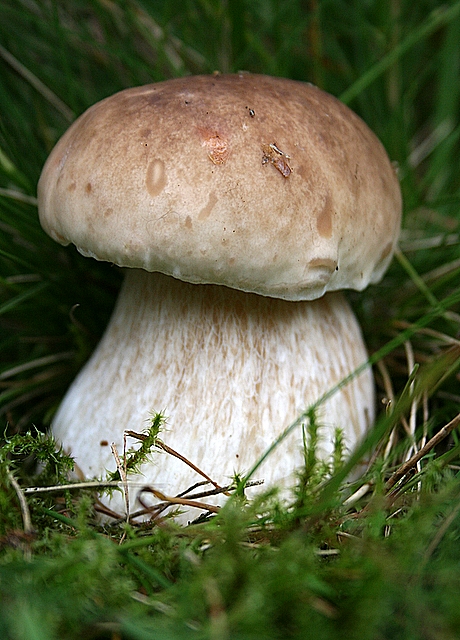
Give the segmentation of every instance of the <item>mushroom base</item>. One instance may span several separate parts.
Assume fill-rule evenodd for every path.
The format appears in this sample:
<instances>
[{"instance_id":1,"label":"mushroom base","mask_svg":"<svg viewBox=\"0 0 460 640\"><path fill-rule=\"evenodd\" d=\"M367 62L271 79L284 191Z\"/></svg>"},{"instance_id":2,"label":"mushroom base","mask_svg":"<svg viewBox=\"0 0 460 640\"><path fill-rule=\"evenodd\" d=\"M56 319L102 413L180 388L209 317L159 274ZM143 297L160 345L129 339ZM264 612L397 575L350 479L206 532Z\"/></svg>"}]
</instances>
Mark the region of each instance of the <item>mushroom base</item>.
<instances>
[{"instance_id":1,"label":"mushroom base","mask_svg":"<svg viewBox=\"0 0 460 640\"><path fill-rule=\"evenodd\" d=\"M245 293L215 285L193 285L159 274L129 269L109 325L98 347L67 393L54 419L53 430L56 439L74 456L76 463L86 477L101 476L106 469L114 470L116 466L109 444L115 443L119 452L123 452L123 432L127 429L139 432L148 427L152 414L161 412L167 419L161 440L196 465L221 486L228 484L235 472L246 473L272 443L299 414L364 362L367 356L358 324L343 294L331 293L316 301L292 302ZM321 404L317 416L320 426L320 455L325 459L332 452L335 429L340 426L349 449L357 443L374 419L374 389L371 369L367 368ZM130 497L133 508L138 483L151 485L166 495L176 495L203 478L183 462L162 451L155 451L150 461L141 468L142 475L130 478ZM302 432L298 427L274 449L257 471L256 478L264 480L263 488L294 485L294 472L303 462ZM116 491L110 503L111 508L123 509L123 500Z\"/></svg>"}]
</instances>

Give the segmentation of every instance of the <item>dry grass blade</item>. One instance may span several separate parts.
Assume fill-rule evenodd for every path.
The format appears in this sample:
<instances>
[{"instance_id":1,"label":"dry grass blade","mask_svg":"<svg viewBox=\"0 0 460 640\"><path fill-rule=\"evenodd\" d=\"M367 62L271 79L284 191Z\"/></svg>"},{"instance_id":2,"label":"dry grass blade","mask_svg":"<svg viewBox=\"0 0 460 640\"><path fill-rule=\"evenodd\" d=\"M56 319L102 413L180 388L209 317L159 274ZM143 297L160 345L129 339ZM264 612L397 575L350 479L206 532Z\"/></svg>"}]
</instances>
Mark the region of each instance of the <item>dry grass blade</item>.
<instances>
[{"instance_id":1,"label":"dry grass blade","mask_svg":"<svg viewBox=\"0 0 460 640\"><path fill-rule=\"evenodd\" d=\"M446 437L460 424L460 413L448 423L442 428L418 451L408 460L399 467L392 475L386 483L385 487L388 491L394 487L394 485L410 472L411 472L420 460L426 455Z\"/></svg>"},{"instance_id":2,"label":"dry grass blade","mask_svg":"<svg viewBox=\"0 0 460 640\"><path fill-rule=\"evenodd\" d=\"M16 190L10 189L0 188L0 196L23 202L30 205L37 206L37 198L33 196L28 195Z\"/></svg>"},{"instance_id":3,"label":"dry grass blade","mask_svg":"<svg viewBox=\"0 0 460 640\"><path fill-rule=\"evenodd\" d=\"M32 533L33 529L28 505L24 495L24 492L17 481L14 477L12 473L8 470L7 474L9 481L14 489L18 498L20 505L23 519L23 523L24 533L28 534Z\"/></svg>"},{"instance_id":4,"label":"dry grass blade","mask_svg":"<svg viewBox=\"0 0 460 640\"><path fill-rule=\"evenodd\" d=\"M58 353L31 360L6 370L0 373L0 381L22 373L29 370L58 362L64 360L68 360L74 357L74 353L69 351L67 352Z\"/></svg>"},{"instance_id":5,"label":"dry grass blade","mask_svg":"<svg viewBox=\"0 0 460 640\"><path fill-rule=\"evenodd\" d=\"M145 487L140 491L150 493L156 498L168 506L178 505L181 506L186 506L192 508L196 508L213 513L218 513L221 507L214 505L200 502L195 500L191 500L186 498L167 496L161 492L151 487ZM159 508L159 505L152 508L155 509Z\"/></svg>"},{"instance_id":6,"label":"dry grass blade","mask_svg":"<svg viewBox=\"0 0 460 640\"><path fill-rule=\"evenodd\" d=\"M121 459L120 459L116 445L113 442L111 445L111 450L115 460L118 471L122 480L123 491L124 495L125 502L126 516L127 521L129 521L130 512L129 495L128 483L125 462L126 464L126 455L124 458L124 464Z\"/></svg>"},{"instance_id":7,"label":"dry grass blade","mask_svg":"<svg viewBox=\"0 0 460 640\"><path fill-rule=\"evenodd\" d=\"M195 465L189 460L179 453L158 439L155 440L155 445L163 450L167 453L177 458L183 462L197 473L203 477L207 481L214 485L218 490L222 489L219 484L212 480L208 475ZM144 440L148 437L146 435L135 432L131 430L126 430L124 434L140 440Z\"/></svg>"},{"instance_id":8,"label":"dry grass blade","mask_svg":"<svg viewBox=\"0 0 460 640\"><path fill-rule=\"evenodd\" d=\"M72 110L52 91L16 58L10 52L0 45L0 56L37 91L64 116L69 123L73 121L75 116Z\"/></svg>"},{"instance_id":9,"label":"dry grass blade","mask_svg":"<svg viewBox=\"0 0 460 640\"><path fill-rule=\"evenodd\" d=\"M87 482L79 482L42 487L27 487L22 489L24 494L37 494L59 492L73 490L100 489L112 487L118 488L123 486L123 482L110 481L106 482L102 481L89 481Z\"/></svg>"}]
</instances>

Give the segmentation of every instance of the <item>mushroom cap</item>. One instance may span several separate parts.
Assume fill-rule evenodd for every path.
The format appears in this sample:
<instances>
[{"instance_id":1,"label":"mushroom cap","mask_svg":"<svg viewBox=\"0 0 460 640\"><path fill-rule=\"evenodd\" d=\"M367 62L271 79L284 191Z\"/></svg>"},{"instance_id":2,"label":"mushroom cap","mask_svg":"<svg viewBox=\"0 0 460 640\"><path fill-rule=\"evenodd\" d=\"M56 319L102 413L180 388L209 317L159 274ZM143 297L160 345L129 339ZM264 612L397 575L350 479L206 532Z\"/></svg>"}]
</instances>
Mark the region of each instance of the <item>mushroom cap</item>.
<instances>
[{"instance_id":1,"label":"mushroom cap","mask_svg":"<svg viewBox=\"0 0 460 640\"><path fill-rule=\"evenodd\" d=\"M161 272L191 283L211 283L289 300L314 300L329 291L347 288L361 289L381 278L391 259L399 232L402 205L398 177L381 143L360 118L339 101L311 84L267 76L242 73L229 75L192 76L124 90L90 107L69 127L48 158L38 184L39 216L44 230L62 245L73 243L82 254L123 266Z\"/></svg>"}]
</instances>

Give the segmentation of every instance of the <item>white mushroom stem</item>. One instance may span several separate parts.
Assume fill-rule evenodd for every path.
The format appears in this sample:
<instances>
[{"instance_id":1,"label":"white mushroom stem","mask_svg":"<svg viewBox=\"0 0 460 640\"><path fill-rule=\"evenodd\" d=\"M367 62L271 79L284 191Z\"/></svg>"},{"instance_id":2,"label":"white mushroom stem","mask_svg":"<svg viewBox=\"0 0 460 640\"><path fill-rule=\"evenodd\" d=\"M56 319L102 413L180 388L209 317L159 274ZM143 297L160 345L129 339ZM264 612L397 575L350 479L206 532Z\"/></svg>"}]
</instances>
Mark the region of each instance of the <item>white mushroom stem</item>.
<instances>
[{"instance_id":1,"label":"white mushroom stem","mask_svg":"<svg viewBox=\"0 0 460 640\"><path fill-rule=\"evenodd\" d=\"M220 286L188 284L164 275L130 268L126 273L126 278L109 325L98 347L69 390L54 420L54 435L73 455L86 476L98 476L115 465L109 446L113 441L122 452L124 429L140 431L148 426L152 413L161 412L167 417L166 429L161 436L163 441L199 467L221 485L227 484L235 472L247 472L275 439L301 412L365 361L367 356L357 321L342 293L331 293L316 301L292 302L250 294ZM348 446L353 448L374 418L374 391L371 371L367 369L322 405L318 418L322 426L322 456L330 454L335 427L341 427ZM182 462L164 453L157 453L143 469L143 479L168 495L175 495L202 478ZM292 482L294 470L302 464L302 433L297 429L270 455L258 471L257 477L265 482L264 487Z\"/></svg>"}]
</instances>

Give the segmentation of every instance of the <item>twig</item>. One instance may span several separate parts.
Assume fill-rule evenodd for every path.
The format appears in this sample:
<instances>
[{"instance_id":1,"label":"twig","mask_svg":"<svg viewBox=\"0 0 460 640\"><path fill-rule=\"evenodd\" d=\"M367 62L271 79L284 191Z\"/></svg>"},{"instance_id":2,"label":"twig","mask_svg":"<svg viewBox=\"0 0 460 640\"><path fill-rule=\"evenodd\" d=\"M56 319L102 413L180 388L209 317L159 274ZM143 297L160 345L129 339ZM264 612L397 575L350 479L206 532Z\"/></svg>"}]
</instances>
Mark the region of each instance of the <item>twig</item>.
<instances>
[{"instance_id":1,"label":"twig","mask_svg":"<svg viewBox=\"0 0 460 640\"><path fill-rule=\"evenodd\" d=\"M460 413L446 425L439 430L425 445L406 462L399 467L388 480L386 484L386 489L389 490L414 467L417 465L418 461L436 446L460 424Z\"/></svg>"},{"instance_id":2,"label":"twig","mask_svg":"<svg viewBox=\"0 0 460 640\"><path fill-rule=\"evenodd\" d=\"M179 453L162 442L162 441L158 439L155 441L155 445L162 449L167 453L177 458L186 464L205 479L216 487L216 489L221 489L220 485L211 479L208 475L195 465L189 460ZM136 432L131 430L126 430L124 433L129 436L133 437L140 440L145 440L148 436Z\"/></svg>"},{"instance_id":3,"label":"twig","mask_svg":"<svg viewBox=\"0 0 460 640\"><path fill-rule=\"evenodd\" d=\"M110 508L98 499L97 499L94 505L95 511L113 519L119 522L124 521L126 516L125 515L121 515ZM135 517L136 514L132 515L131 514L131 518Z\"/></svg>"},{"instance_id":4,"label":"twig","mask_svg":"<svg viewBox=\"0 0 460 640\"><path fill-rule=\"evenodd\" d=\"M45 487L29 487L22 489L24 494L33 494L53 492L80 489L86 489L110 487L118 487L123 486L123 482L111 481L104 482L102 481L89 481L87 482L79 482L63 485L56 485Z\"/></svg>"},{"instance_id":5,"label":"twig","mask_svg":"<svg viewBox=\"0 0 460 640\"><path fill-rule=\"evenodd\" d=\"M184 491L175 496L174 500L177 502L180 499L185 499L190 502L202 498L221 494L228 495L231 491L235 489L234 485L229 485L216 489L201 492L190 495L186 498L187 493L206 483L198 483L188 488ZM138 497L139 502L145 507L131 514L132 519L155 512L155 518L157 518L160 513L168 508L172 504L168 502L163 502L153 506L145 506L141 498ZM264 480L256 480L247 483L246 487L258 486L263 484ZM147 485L144 490L149 491L150 489ZM114 516L120 521L120 515ZM198 503L203 507L204 503Z\"/></svg>"},{"instance_id":6,"label":"twig","mask_svg":"<svg viewBox=\"0 0 460 640\"><path fill-rule=\"evenodd\" d=\"M162 449L167 453L176 457L182 461L203 477L209 482L217 489L221 490L222 488L218 483L213 480L204 472L189 460L171 448L160 440L157 440L156 445Z\"/></svg>"},{"instance_id":7,"label":"twig","mask_svg":"<svg viewBox=\"0 0 460 640\"><path fill-rule=\"evenodd\" d=\"M30 513L28 505L26 500L24 496L24 493L16 479L14 477L12 473L8 470L7 474L9 480L17 495L20 504L23 522L24 533L28 534L32 533L33 529L31 521Z\"/></svg>"},{"instance_id":8,"label":"twig","mask_svg":"<svg viewBox=\"0 0 460 640\"><path fill-rule=\"evenodd\" d=\"M199 498L222 494L229 495L231 491L235 489L235 485L231 484L224 487L217 488L212 490L204 491L196 494L188 495L190 491L191 491L198 486L196 485L177 495L176 497L186 497L189 499ZM245 485L245 489L250 487L259 486L264 484L264 480L257 480L253 481L250 481Z\"/></svg>"},{"instance_id":9,"label":"twig","mask_svg":"<svg viewBox=\"0 0 460 640\"><path fill-rule=\"evenodd\" d=\"M129 520L130 513L129 496L127 476L125 468L120 459L115 443L112 443L111 446L112 453L115 459L118 471L122 480L125 501L126 513L126 518L128 522ZM126 455L125 458L126 461Z\"/></svg>"},{"instance_id":10,"label":"twig","mask_svg":"<svg viewBox=\"0 0 460 640\"><path fill-rule=\"evenodd\" d=\"M151 493L158 499L165 503L173 505L181 505L190 507L194 507L200 509L209 511L215 513L219 513L220 507L218 506L199 502L195 500L191 500L183 498L168 496L165 495L159 491L151 487L144 487L141 492L147 492Z\"/></svg>"}]
</instances>

